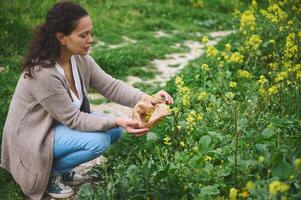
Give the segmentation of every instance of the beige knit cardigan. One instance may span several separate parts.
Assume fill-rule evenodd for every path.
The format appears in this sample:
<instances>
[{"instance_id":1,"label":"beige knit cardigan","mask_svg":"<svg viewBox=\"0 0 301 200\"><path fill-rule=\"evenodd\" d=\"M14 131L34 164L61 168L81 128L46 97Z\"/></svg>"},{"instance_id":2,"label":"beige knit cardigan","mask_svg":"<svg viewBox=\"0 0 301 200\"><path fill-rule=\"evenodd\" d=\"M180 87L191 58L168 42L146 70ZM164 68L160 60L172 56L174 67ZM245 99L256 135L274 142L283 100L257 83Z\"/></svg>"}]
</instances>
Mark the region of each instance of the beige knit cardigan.
<instances>
[{"instance_id":1,"label":"beige knit cardigan","mask_svg":"<svg viewBox=\"0 0 301 200\"><path fill-rule=\"evenodd\" d=\"M66 80L55 67L45 68L39 66L35 67L35 79L24 78L22 73L20 77L11 101L3 132L1 160L1 166L10 172L25 194L34 200L41 199L47 187L53 161L53 149L54 131L53 122L57 121L73 129L84 131L102 131L116 127L115 117L111 116L99 116L90 114L89 102L87 98L87 91L90 86L104 96L113 101L126 106L133 107L140 99L143 92L113 78L104 72L90 56L83 56L75 55L75 59L78 67L81 79L84 96L84 101L81 110L78 110L72 102L71 94Z\"/></svg>"}]
</instances>

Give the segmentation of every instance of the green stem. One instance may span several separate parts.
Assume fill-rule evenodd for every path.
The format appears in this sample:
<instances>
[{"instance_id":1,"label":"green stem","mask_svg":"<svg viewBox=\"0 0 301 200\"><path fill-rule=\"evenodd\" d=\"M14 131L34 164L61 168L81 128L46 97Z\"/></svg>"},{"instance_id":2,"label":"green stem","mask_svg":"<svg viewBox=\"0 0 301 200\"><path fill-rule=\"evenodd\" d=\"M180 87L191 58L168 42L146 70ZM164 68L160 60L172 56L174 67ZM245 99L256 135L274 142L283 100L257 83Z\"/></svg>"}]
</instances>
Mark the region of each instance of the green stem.
<instances>
[{"instance_id":1,"label":"green stem","mask_svg":"<svg viewBox=\"0 0 301 200\"><path fill-rule=\"evenodd\" d=\"M209 72L214 83L216 87L217 87L220 92L223 97L224 95L224 94L221 89L218 85L213 76L210 70Z\"/></svg>"},{"instance_id":2,"label":"green stem","mask_svg":"<svg viewBox=\"0 0 301 200\"><path fill-rule=\"evenodd\" d=\"M237 175L237 161L238 145L238 135L239 137L238 122L237 111L236 104L234 104L234 109L235 125L235 142L234 159L235 159L234 162L234 174L235 184L235 188L238 188Z\"/></svg>"}]
</instances>

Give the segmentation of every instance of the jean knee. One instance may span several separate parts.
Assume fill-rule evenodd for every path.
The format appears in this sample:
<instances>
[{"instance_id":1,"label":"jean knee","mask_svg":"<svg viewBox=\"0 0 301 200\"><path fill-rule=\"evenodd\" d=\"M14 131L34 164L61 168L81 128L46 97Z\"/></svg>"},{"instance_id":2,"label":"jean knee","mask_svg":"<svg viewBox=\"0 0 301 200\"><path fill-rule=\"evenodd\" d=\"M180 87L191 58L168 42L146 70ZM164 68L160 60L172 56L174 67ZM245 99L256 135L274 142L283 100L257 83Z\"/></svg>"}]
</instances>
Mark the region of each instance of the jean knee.
<instances>
[{"instance_id":1,"label":"jean knee","mask_svg":"<svg viewBox=\"0 0 301 200\"><path fill-rule=\"evenodd\" d=\"M110 138L105 134L102 133L98 134L94 137L93 138L90 142L88 151L90 152L92 156L99 156L105 153L108 149L110 145Z\"/></svg>"},{"instance_id":2,"label":"jean knee","mask_svg":"<svg viewBox=\"0 0 301 200\"><path fill-rule=\"evenodd\" d=\"M111 138L111 144L112 144L118 141L120 138L122 134L124 129L123 129L119 127L120 128L116 128L111 130L113 132L109 133Z\"/></svg>"}]
</instances>

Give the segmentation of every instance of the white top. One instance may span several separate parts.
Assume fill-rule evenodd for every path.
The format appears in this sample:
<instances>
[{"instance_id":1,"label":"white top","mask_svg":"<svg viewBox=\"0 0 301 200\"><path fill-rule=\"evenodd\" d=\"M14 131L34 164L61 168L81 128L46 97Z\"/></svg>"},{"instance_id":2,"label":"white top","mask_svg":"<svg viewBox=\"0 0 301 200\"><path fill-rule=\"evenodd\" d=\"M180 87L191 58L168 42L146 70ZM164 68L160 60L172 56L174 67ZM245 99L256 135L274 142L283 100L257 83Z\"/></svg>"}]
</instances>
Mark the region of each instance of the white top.
<instances>
[{"instance_id":1,"label":"white top","mask_svg":"<svg viewBox=\"0 0 301 200\"><path fill-rule=\"evenodd\" d=\"M79 98L77 98L77 97L71 89L70 89L72 97L74 101L73 102L78 109L80 109L81 106L83 101L83 94L80 79L76 63L73 56L71 56L71 65L73 74L74 82L75 80L75 85L77 92L79 96ZM56 62L55 66L62 75L65 76L65 74L63 68ZM70 88L68 81L67 82Z\"/></svg>"}]
</instances>

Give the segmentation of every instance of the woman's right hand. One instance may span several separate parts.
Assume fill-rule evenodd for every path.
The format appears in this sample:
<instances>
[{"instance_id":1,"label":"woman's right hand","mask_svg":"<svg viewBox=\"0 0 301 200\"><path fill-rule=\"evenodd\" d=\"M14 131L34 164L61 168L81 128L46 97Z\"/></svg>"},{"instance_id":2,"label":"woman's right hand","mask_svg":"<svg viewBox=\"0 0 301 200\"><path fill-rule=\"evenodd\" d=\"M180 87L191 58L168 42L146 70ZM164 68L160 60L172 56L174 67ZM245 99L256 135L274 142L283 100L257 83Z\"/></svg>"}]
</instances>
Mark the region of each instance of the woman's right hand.
<instances>
[{"instance_id":1,"label":"woman's right hand","mask_svg":"<svg viewBox=\"0 0 301 200\"><path fill-rule=\"evenodd\" d=\"M124 129L129 133L133 134L135 136L141 136L147 133L150 130L147 128L141 128L142 125L141 122L139 122L135 120L128 119L120 117L117 117L116 120L116 124Z\"/></svg>"}]
</instances>

